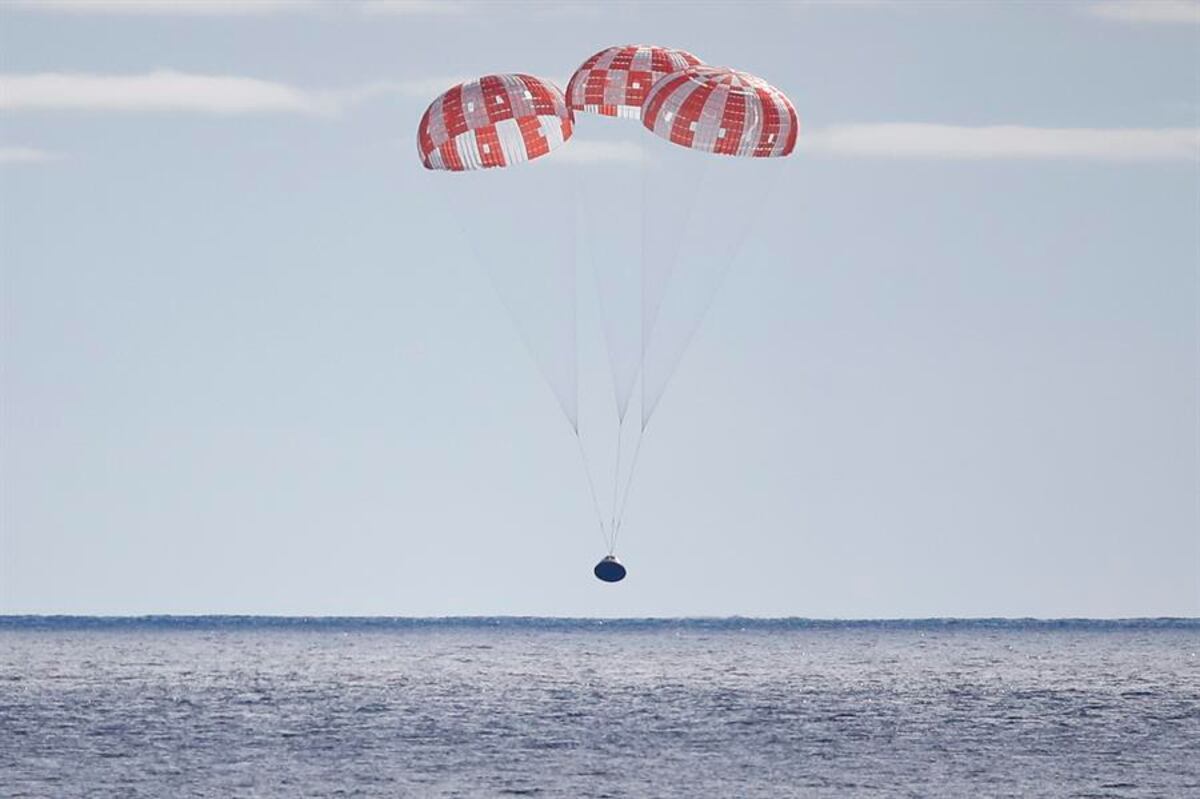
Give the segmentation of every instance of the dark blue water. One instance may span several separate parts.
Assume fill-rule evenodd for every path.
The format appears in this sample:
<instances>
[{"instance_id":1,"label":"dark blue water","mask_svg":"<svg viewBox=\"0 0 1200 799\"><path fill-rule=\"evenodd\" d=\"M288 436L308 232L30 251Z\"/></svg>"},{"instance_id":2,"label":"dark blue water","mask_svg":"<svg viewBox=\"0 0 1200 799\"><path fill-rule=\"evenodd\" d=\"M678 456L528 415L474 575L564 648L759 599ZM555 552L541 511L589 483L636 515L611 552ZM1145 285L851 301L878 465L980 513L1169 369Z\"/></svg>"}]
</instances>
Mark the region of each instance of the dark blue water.
<instances>
[{"instance_id":1,"label":"dark blue water","mask_svg":"<svg viewBox=\"0 0 1200 799\"><path fill-rule=\"evenodd\" d=\"M213 617L121 619L0 617L0 796L195 796L894 797L1183 797L1200 796L1200 620L831 622L806 620L276 619Z\"/></svg>"}]
</instances>

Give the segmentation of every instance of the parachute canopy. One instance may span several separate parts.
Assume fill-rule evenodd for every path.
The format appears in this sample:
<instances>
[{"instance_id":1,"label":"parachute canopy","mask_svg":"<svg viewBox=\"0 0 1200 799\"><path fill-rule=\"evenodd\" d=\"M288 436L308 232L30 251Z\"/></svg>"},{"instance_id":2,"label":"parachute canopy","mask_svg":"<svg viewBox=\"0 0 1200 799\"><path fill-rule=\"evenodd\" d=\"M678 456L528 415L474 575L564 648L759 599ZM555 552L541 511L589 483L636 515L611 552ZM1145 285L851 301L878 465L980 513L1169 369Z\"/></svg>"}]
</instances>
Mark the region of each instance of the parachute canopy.
<instances>
[{"instance_id":1,"label":"parachute canopy","mask_svg":"<svg viewBox=\"0 0 1200 799\"><path fill-rule=\"evenodd\" d=\"M664 76L702 63L696 56L682 50L649 45L626 45L609 47L592 55L577 69L567 85L566 98L571 109L603 115L639 119L643 102L654 83Z\"/></svg>"},{"instance_id":2,"label":"parachute canopy","mask_svg":"<svg viewBox=\"0 0 1200 799\"><path fill-rule=\"evenodd\" d=\"M717 154L747 157L779 157L789 155L794 149L798 132L798 119L793 104L782 92L754 75L722 67L692 66L661 78L651 89L642 107L642 124L660 137L686 148Z\"/></svg>"},{"instance_id":3,"label":"parachute canopy","mask_svg":"<svg viewBox=\"0 0 1200 799\"><path fill-rule=\"evenodd\" d=\"M427 169L461 171L507 166L543 156L565 142L572 134L573 116L560 90L551 82L525 74L497 74L454 86L435 99L422 116L418 129L418 154Z\"/></svg>"}]
</instances>

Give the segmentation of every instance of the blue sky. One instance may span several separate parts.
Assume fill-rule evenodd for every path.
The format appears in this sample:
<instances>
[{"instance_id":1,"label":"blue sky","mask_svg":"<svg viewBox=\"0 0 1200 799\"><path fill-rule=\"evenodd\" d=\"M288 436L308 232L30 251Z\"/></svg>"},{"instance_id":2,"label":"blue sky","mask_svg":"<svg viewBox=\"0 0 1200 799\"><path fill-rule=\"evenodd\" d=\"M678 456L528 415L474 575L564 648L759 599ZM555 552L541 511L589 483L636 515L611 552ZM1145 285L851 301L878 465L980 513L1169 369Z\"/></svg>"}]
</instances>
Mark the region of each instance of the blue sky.
<instances>
[{"instance_id":1,"label":"blue sky","mask_svg":"<svg viewBox=\"0 0 1200 799\"><path fill-rule=\"evenodd\" d=\"M3 505L0 518L0 613L153 613L927 616L1116 616L1200 614L1198 347L1200 8L1195 2L672 4L49 2L0 7L0 216ZM620 586L601 586L588 572L602 551L572 432L478 263L436 244L459 229L415 156L415 124L431 98L461 78L523 70L562 83L592 51L629 41L669 45L760 75L790 95L801 117L801 139L672 379L647 434L619 551L632 576ZM621 167L629 152L575 138L559 168L579 179ZM581 348L596 355L604 343L581 328Z\"/></svg>"}]
</instances>

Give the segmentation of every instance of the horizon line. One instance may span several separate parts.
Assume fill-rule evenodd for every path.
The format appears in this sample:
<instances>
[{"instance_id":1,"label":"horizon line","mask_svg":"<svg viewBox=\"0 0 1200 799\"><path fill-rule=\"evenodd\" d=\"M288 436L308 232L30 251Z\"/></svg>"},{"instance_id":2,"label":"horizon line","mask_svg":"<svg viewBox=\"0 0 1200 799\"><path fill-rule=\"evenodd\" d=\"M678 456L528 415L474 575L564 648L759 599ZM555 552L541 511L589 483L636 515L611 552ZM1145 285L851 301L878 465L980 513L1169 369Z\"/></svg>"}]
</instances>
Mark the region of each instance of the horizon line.
<instances>
[{"instance_id":1,"label":"horizon line","mask_svg":"<svg viewBox=\"0 0 1200 799\"><path fill-rule=\"evenodd\" d=\"M159 622L180 621L316 623L343 622L460 623L484 622L489 623L667 623L718 622L722 623L877 624L895 623L912 624L983 623L992 622L1048 624L1073 623L1200 623L1200 616L1163 615L1159 616L970 616L866 617L751 616L736 614L724 616L706 615L671 616L561 616L506 614L467 614L425 616L377 615L258 614L248 613L128 614L34 613L0 613L0 622L27 621Z\"/></svg>"}]
</instances>

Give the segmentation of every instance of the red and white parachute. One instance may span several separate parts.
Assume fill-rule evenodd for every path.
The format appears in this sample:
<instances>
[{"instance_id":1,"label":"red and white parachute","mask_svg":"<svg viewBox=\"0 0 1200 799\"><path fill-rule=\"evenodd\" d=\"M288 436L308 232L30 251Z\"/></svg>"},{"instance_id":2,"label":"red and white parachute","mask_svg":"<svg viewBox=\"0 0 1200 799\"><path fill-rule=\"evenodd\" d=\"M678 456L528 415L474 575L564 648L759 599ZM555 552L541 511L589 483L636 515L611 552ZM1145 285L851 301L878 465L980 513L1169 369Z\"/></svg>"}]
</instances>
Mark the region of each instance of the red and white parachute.
<instances>
[{"instance_id":1,"label":"red and white parachute","mask_svg":"<svg viewBox=\"0 0 1200 799\"><path fill-rule=\"evenodd\" d=\"M652 86L663 76L703 63L692 54L682 50L649 45L627 45L610 47L593 54L574 73L567 86L566 95L569 106L574 110L619 117L640 118L642 105Z\"/></svg>"},{"instance_id":2,"label":"red and white parachute","mask_svg":"<svg viewBox=\"0 0 1200 799\"><path fill-rule=\"evenodd\" d=\"M418 127L418 151L425 168L459 171L505 166L535 159L547 154L568 140L572 133L573 116L559 89L550 82L525 74L500 74L487 76L452 87L433 101L422 117Z\"/></svg>"},{"instance_id":3,"label":"red and white parachute","mask_svg":"<svg viewBox=\"0 0 1200 799\"><path fill-rule=\"evenodd\" d=\"M758 157L778 157L790 155L794 149L798 133L798 118L791 101L780 91L756 76L726 68L692 66L668 76L655 84L646 98L641 119L645 127L661 137L681 146L716 154Z\"/></svg>"}]
</instances>

